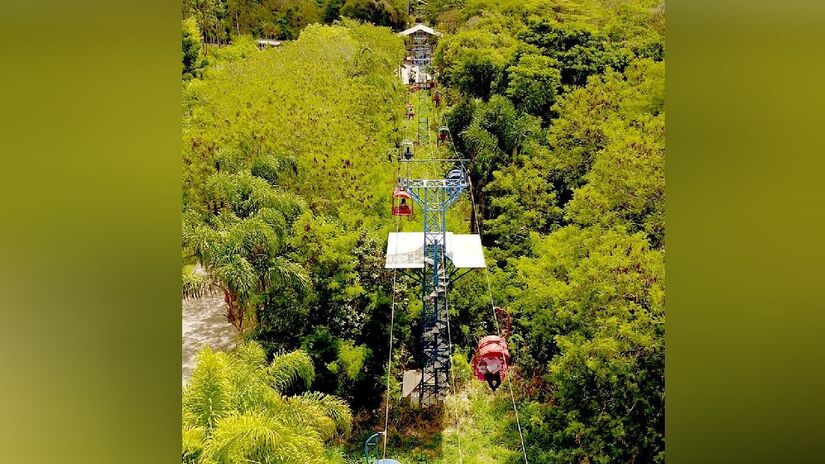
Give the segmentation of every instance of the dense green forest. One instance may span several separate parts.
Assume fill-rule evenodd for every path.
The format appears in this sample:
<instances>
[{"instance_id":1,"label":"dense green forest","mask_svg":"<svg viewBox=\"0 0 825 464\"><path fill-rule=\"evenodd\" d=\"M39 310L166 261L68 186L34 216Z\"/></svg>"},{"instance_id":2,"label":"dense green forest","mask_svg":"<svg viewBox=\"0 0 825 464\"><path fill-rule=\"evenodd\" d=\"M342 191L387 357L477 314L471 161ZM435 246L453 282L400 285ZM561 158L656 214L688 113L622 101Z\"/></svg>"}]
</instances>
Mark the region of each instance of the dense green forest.
<instances>
[{"instance_id":1,"label":"dense green forest","mask_svg":"<svg viewBox=\"0 0 825 464\"><path fill-rule=\"evenodd\" d=\"M398 173L392 160L412 124L404 119L404 103L416 99L399 80L396 69L405 57L404 42L392 31L409 24L406 5L394 1L192 0L184 4L183 43L183 287L188 298L216 291L225 298L228 318L239 334L239 347L230 353L203 351L184 395L183 462L362 462L365 437L382 428L393 277L383 266L387 234L398 226L388 203ZM529 463L664 463L664 4L657 0L432 0L425 19L443 33L433 58L444 105L433 109L432 129L448 124L456 151L471 159L473 210L468 194L450 211L449 230L482 234L494 300L513 314L513 386ZM475 271L456 283L450 297L457 391L442 406L420 411L400 399L399 374L418 354L416 324L420 307L414 281L402 278L397 284L388 456L407 462L523 463L510 393L470 379L469 359L478 339L493 330L486 275ZM257 51L252 36L292 39L280 47ZM401 230L421 230L418 220L404 221ZM197 263L206 273L192 272Z\"/></svg>"},{"instance_id":2,"label":"dense green forest","mask_svg":"<svg viewBox=\"0 0 825 464\"><path fill-rule=\"evenodd\" d=\"M319 23L329 24L344 17L372 23L376 25L392 27L397 29L406 25L408 6L406 1L398 0L183 0L183 16L194 20L205 43L218 44L228 43L235 37L243 35L286 40L296 39L303 28L310 24Z\"/></svg>"}]
</instances>

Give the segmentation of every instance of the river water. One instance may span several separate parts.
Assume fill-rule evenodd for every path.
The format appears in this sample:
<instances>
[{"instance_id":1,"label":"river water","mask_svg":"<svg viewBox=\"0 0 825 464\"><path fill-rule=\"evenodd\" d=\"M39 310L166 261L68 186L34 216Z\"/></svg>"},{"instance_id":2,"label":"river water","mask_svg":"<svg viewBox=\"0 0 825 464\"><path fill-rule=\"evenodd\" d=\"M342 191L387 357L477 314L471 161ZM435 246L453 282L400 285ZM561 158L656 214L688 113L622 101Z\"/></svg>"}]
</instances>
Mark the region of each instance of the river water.
<instances>
[{"instance_id":1,"label":"river water","mask_svg":"<svg viewBox=\"0 0 825 464\"><path fill-rule=\"evenodd\" d=\"M182 304L182 382L184 387L188 382L195 364L197 352L204 347L210 347L215 350L227 350L234 346L237 339L235 330L226 317L226 306L223 295L216 294L198 299L183 299Z\"/></svg>"}]
</instances>

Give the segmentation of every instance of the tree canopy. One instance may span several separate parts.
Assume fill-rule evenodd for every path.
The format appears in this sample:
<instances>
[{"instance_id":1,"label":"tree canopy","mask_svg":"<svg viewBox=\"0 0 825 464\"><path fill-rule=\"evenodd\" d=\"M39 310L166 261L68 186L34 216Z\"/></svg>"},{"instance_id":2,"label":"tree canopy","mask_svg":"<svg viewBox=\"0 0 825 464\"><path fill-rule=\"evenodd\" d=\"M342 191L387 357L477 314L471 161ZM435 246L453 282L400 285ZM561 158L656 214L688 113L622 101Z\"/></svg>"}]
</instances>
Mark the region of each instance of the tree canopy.
<instances>
[{"instance_id":1,"label":"tree canopy","mask_svg":"<svg viewBox=\"0 0 825 464\"><path fill-rule=\"evenodd\" d=\"M493 292L514 314L516 366L532 388L522 398L528 456L534 463L603 462L664 462L664 25L660 6L654 2L548 2L466 1L460 11L456 32L440 41L435 60L445 85L457 91L447 117L457 148L472 159L473 187L479 203L483 240L493 261Z\"/></svg>"},{"instance_id":2,"label":"tree canopy","mask_svg":"<svg viewBox=\"0 0 825 464\"><path fill-rule=\"evenodd\" d=\"M191 0L183 32L183 284L187 298L218 290L242 342L230 353L203 352L184 396L184 462L340 462L360 455L364 439L377 427L386 382L390 384L392 447L411 462L456 462L458 436L475 438L473 463L520 462L520 445L509 393L487 393L469 380L470 349L491 330L489 283L493 301L513 313L513 386L530 463L664 462L664 406L665 238L664 209L664 5L650 0L440 0L427 3L427 17L442 32L432 65L445 106L423 108L397 77L397 67L405 58L404 42L391 30L407 23L405 5L392 1L354 0L309 1ZM470 159L471 194L457 203L446 219L451 232L480 232L490 274L472 273L455 282L450 294L450 318L460 390L444 404L459 410L463 431L449 423L451 411L415 412L400 400L398 372L414 366L419 355L420 288L414 279L392 276L383 265L388 231L420 230L419 218L402 222L390 216L390 194L400 172L392 160L416 121L404 121L405 101L431 114L431 131L446 123L456 151ZM252 36L293 39L276 48L258 51ZM393 354L388 348L390 312L395 303ZM452 147L417 147L448 157ZM394 375L386 376L388 358ZM208 60L201 49L208 42Z\"/></svg>"},{"instance_id":3,"label":"tree canopy","mask_svg":"<svg viewBox=\"0 0 825 464\"><path fill-rule=\"evenodd\" d=\"M264 350L254 342L239 347L230 354L204 349L200 354L190 383L183 393L183 462L226 464L253 462L304 463L328 463L323 443L350 433L352 417L349 407L339 398L315 392L307 392L295 395L283 394L291 387L307 387L312 384L315 373L312 361L306 353L298 351L276 355L267 366Z\"/></svg>"}]
</instances>

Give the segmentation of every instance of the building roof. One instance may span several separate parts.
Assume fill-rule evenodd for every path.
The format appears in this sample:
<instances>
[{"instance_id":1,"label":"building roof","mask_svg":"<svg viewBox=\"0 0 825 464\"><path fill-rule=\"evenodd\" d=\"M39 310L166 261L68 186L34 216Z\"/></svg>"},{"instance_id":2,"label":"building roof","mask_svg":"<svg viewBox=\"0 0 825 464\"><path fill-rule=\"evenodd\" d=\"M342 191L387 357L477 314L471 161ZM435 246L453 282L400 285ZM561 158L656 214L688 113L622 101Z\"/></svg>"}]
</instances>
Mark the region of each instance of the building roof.
<instances>
[{"instance_id":1,"label":"building roof","mask_svg":"<svg viewBox=\"0 0 825 464\"><path fill-rule=\"evenodd\" d=\"M430 35L441 36L442 34L438 32L431 28L419 23L414 26L403 31L398 33L398 35L403 36L407 36L420 31Z\"/></svg>"}]
</instances>

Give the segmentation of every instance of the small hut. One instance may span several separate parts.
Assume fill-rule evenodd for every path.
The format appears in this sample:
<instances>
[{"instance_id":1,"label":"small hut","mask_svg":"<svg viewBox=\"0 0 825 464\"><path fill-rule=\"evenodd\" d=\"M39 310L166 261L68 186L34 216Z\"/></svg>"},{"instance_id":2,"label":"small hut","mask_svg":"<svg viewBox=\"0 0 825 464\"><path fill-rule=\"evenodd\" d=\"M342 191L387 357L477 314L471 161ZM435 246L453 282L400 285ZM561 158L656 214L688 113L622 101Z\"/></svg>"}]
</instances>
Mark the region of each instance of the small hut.
<instances>
[{"instance_id":1,"label":"small hut","mask_svg":"<svg viewBox=\"0 0 825 464\"><path fill-rule=\"evenodd\" d=\"M275 40L271 39L260 39L256 41L259 50L263 50L267 48L277 47L281 45L282 41Z\"/></svg>"}]
</instances>

